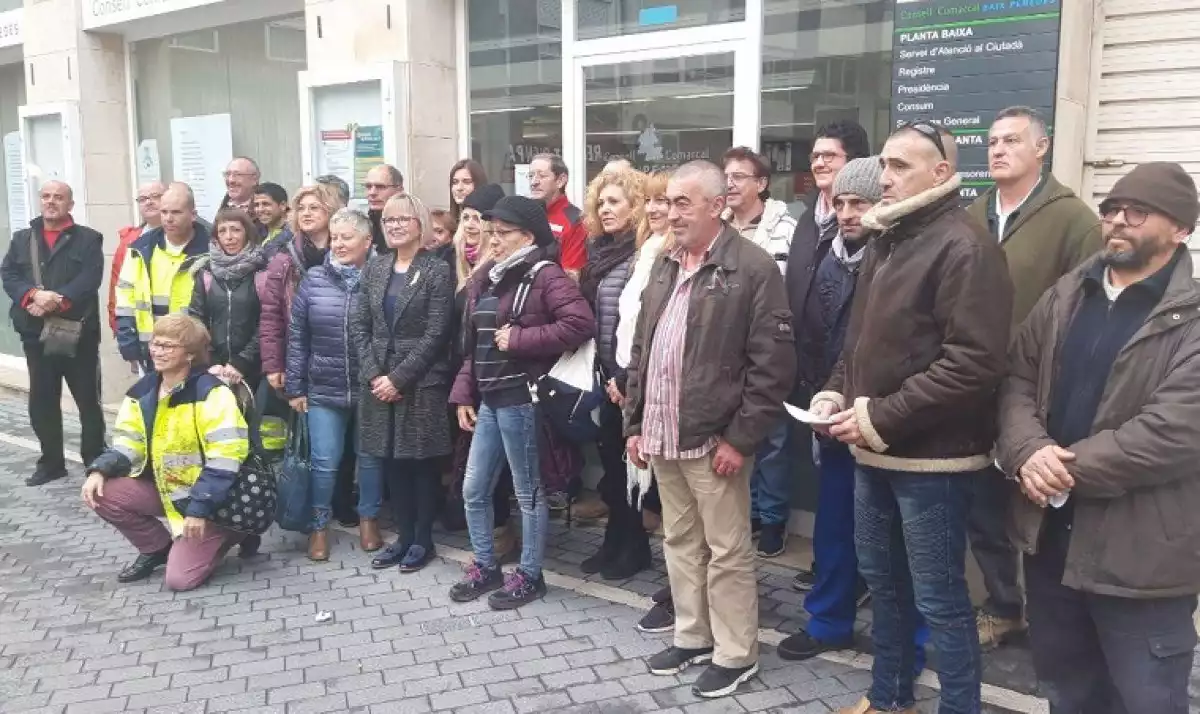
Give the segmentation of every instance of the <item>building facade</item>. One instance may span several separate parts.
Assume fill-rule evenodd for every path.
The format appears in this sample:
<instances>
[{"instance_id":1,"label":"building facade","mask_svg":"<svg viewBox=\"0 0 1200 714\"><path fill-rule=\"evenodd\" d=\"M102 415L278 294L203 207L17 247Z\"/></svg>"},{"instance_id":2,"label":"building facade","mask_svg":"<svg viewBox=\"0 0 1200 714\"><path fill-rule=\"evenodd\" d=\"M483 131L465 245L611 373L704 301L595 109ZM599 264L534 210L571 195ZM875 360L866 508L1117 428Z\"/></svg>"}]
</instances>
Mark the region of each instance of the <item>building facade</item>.
<instances>
[{"instance_id":1,"label":"building facade","mask_svg":"<svg viewBox=\"0 0 1200 714\"><path fill-rule=\"evenodd\" d=\"M524 191L529 160L539 152L561 153L573 170L568 193L578 202L588 179L618 155L647 171L696 158L716 158L732 144L757 147L773 165L772 195L791 202L811 187L808 160L815 128L837 118L854 119L867 128L874 148L902 121L933 118L951 128L961 149L964 200L987 187L986 130L994 111L1014 103L1035 106L1050 116L1054 141L1052 170L1066 184L1097 203L1116 179L1140 160L1177 160L1200 178L1200 14L1193 0L255 0L0 0L0 135L4 143L5 191L0 192L0 247L37 212L36 187L48 177L62 177L76 189L76 218L102 230L110 253L119 228L136 221L135 186L150 180L185 180L196 190L199 212L210 219L224 191L221 173L232 156L252 156L267 179L292 190L324 173L343 175L361 200L363 173L381 160L400 167L409 189L434 205L448 204L448 169L457 158L472 156L509 192ZM5 320L0 332L1 363L23 368L19 344Z\"/></svg>"}]
</instances>

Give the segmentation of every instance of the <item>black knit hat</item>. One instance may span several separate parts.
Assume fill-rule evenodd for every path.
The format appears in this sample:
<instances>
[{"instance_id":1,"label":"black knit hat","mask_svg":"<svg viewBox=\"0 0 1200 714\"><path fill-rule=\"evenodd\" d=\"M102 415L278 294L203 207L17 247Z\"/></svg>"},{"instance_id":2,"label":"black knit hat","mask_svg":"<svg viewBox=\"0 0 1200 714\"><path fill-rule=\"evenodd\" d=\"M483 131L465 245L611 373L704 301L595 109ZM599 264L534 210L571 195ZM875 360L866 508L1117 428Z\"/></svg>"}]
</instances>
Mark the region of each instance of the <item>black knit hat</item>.
<instances>
[{"instance_id":1,"label":"black knit hat","mask_svg":"<svg viewBox=\"0 0 1200 714\"><path fill-rule=\"evenodd\" d=\"M498 220L521 228L533 234L537 246L545 247L553 244L555 240L543 204L527 197L516 195L502 197L492 209L484 213L484 219L490 221Z\"/></svg>"},{"instance_id":2,"label":"black knit hat","mask_svg":"<svg viewBox=\"0 0 1200 714\"><path fill-rule=\"evenodd\" d=\"M1101 206L1101 214L1114 203L1129 201L1136 203L1168 217L1180 225L1190 229L1195 225L1200 214L1200 202L1194 180L1179 164L1170 162L1152 162L1139 165L1117 181Z\"/></svg>"},{"instance_id":3,"label":"black knit hat","mask_svg":"<svg viewBox=\"0 0 1200 714\"><path fill-rule=\"evenodd\" d=\"M493 208L499 200L505 196L503 188L497 184L486 184L478 187L464 199L463 207L475 209L481 213L485 213Z\"/></svg>"}]
</instances>

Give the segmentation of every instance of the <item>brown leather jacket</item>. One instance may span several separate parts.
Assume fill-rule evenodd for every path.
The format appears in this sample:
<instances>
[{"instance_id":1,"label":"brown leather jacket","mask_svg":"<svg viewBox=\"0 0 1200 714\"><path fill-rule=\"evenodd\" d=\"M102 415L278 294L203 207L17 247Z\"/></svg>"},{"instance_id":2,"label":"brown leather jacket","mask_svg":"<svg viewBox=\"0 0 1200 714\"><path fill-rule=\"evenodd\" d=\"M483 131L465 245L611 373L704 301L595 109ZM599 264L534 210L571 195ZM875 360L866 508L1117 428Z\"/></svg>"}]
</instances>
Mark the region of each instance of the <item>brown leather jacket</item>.
<instances>
[{"instance_id":1,"label":"brown leather jacket","mask_svg":"<svg viewBox=\"0 0 1200 714\"><path fill-rule=\"evenodd\" d=\"M1077 455L1068 468L1076 482L1069 498L1075 501L1071 538L1063 580L1065 586L1104 595L1137 598L1168 597L1200 593L1200 290L1193 279L1193 262L1185 250L1177 263L1165 294L1142 327L1116 357L1088 439L1064 446ZM1006 474L1014 474L1040 448L1054 443L1046 429L1053 383L1060 368L1059 357L1063 341L1078 304L1084 276L1099 258L1093 258L1058 281L1040 300L1013 340L1010 356L1010 372L1001 389L999 461ZM1014 483L1014 538L1026 553L1036 553L1045 512L1022 495Z\"/></svg>"},{"instance_id":2,"label":"brown leather jacket","mask_svg":"<svg viewBox=\"0 0 1200 714\"><path fill-rule=\"evenodd\" d=\"M768 253L727 226L713 244L709 257L694 276L689 300L679 407L679 446L683 451L700 447L712 436L719 436L744 455L752 455L783 413L782 403L791 390L796 372L796 356L788 301L779 268ZM656 329L675 286L680 264L665 253L656 260L642 298L629 366L625 415L627 437L641 434L646 374Z\"/></svg>"},{"instance_id":3,"label":"brown leather jacket","mask_svg":"<svg viewBox=\"0 0 1200 714\"><path fill-rule=\"evenodd\" d=\"M904 472L953 473L982 470L992 462L997 392L1005 372L1013 289L1003 253L992 237L959 206L957 177L944 184L895 204L877 206L862 219L865 227L882 232L869 244L858 282L843 354L824 390L813 397L813 403L827 398L843 407L853 405L867 448L853 447L856 460L863 465Z\"/></svg>"}]
</instances>

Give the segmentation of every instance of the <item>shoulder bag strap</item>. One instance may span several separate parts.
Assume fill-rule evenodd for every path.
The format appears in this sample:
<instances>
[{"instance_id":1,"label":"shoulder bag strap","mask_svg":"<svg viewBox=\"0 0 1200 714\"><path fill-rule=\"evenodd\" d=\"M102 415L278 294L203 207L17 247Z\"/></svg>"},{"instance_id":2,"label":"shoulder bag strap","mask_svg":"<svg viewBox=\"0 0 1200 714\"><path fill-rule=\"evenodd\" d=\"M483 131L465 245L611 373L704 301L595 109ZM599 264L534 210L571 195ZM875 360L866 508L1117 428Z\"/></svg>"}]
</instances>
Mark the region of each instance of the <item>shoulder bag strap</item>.
<instances>
[{"instance_id":1,"label":"shoulder bag strap","mask_svg":"<svg viewBox=\"0 0 1200 714\"><path fill-rule=\"evenodd\" d=\"M38 289L43 289L42 281L40 259L40 248L37 234L35 229L30 228L29 233L30 252L33 281Z\"/></svg>"}]
</instances>

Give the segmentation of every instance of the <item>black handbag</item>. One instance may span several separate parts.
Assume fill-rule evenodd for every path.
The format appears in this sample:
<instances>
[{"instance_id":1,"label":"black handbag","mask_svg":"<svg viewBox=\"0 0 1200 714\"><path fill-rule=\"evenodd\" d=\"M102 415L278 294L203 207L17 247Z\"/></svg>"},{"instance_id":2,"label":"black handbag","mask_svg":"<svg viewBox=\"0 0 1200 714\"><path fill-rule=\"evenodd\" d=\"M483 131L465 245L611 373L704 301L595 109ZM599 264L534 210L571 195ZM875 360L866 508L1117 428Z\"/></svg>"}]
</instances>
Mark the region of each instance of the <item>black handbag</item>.
<instances>
[{"instance_id":1,"label":"black handbag","mask_svg":"<svg viewBox=\"0 0 1200 714\"><path fill-rule=\"evenodd\" d=\"M56 316L44 316L43 327L39 337L43 350L43 355L75 358L83 327L83 319L72 320ZM36 231L31 230L29 234L32 274L34 282L39 290L44 289L41 273L40 248Z\"/></svg>"},{"instance_id":2,"label":"black handbag","mask_svg":"<svg viewBox=\"0 0 1200 714\"><path fill-rule=\"evenodd\" d=\"M277 504L277 477L273 467L256 446L258 440L249 438L250 452L240 468L225 498L214 509L207 520L221 527L232 531L253 535L261 535L269 529L275 520ZM250 429L256 429L258 421L253 394L245 384L241 383L248 397L248 406L242 408ZM180 515L185 515L190 498L183 498L172 503ZM202 462L207 463L198 423L194 421Z\"/></svg>"}]
</instances>

